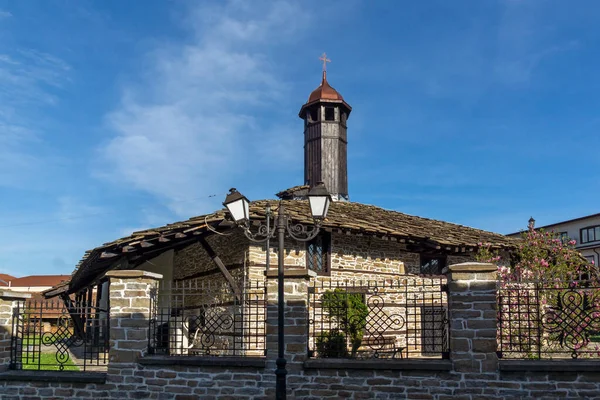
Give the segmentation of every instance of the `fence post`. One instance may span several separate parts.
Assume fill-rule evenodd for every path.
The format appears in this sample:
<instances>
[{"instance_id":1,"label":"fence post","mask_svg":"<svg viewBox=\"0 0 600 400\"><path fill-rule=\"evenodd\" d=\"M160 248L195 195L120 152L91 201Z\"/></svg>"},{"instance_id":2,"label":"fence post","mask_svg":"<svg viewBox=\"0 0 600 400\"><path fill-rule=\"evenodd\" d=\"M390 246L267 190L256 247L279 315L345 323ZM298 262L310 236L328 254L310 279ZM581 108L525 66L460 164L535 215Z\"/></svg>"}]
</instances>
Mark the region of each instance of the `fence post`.
<instances>
[{"instance_id":1,"label":"fence post","mask_svg":"<svg viewBox=\"0 0 600 400\"><path fill-rule=\"evenodd\" d=\"M16 308L18 303L22 303L20 308L24 308L24 302L31 297L31 294L15 292L8 290L4 290L0 289L0 372L7 370L9 368L11 361L12 337L13 309Z\"/></svg>"},{"instance_id":2,"label":"fence post","mask_svg":"<svg viewBox=\"0 0 600 400\"><path fill-rule=\"evenodd\" d=\"M497 325L497 302L496 298L497 286L497 268L494 264L469 262L449 266L447 270L449 290L450 346L450 355L455 371L470 373L496 373L498 368L496 329Z\"/></svg>"},{"instance_id":3,"label":"fence post","mask_svg":"<svg viewBox=\"0 0 600 400\"><path fill-rule=\"evenodd\" d=\"M109 294L110 308L110 338L109 361L109 375L120 375L113 369L129 368L145 353L148 345L149 324L151 301L151 292L157 288L158 280L162 279L162 275L139 270L114 270L105 275L110 278Z\"/></svg>"},{"instance_id":4,"label":"fence post","mask_svg":"<svg viewBox=\"0 0 600 400\"><path fill-rule=\"evenodd\" d=\"M291 375L301 375L303 368L303 362L307 359L308 339L308 290L311 278L316 276L316 272L309 270L290 270L285 270L285 310L284 314L285 320L285 356L287 363L286 368L288 373L287 378L287 389L288 395L293 394L295 378L291 378ZM277 270L266 271L267 281L267 308L266 333L267 367L265 371L265 378L272 382L272 386L266 392L267 396L275 396L275 374L278 344L278 326L277 309L278 305L277 286Z\"/></svg>"}]
</instances>

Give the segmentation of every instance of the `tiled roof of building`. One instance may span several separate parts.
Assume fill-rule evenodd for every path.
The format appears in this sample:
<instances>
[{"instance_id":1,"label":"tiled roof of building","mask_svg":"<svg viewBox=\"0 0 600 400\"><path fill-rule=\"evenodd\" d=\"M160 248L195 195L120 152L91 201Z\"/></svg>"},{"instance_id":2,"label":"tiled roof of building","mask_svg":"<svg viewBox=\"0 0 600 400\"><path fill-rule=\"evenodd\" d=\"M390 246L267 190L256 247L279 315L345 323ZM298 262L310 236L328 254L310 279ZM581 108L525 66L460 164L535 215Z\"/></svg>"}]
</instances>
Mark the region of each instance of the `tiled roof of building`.
<instances>
[{"instance_id":1,"label":"tiled roof of building","mask_svg":"<svg viewBox=\"0 0 600 400\"><path fill-rule=\"evenodd\" d=\"M349 202L333 202L323 224L323 228L331 230L339 230L350 233L379 236L410 243L425 243L445 249L473 248L482 242L490 243L497 248L510 248L516 245L516 240L499 234L451 223L414 216L365 204ZM195 217L156 228L135 232L130 235L105 244L87 252L74 271L72 279L74 286L81 285L92 275L97 275L105 271L121 256L131 254L139 255L165 247L192 240L194 236L205 232L209 226L213 229L218 228L226 216L226 210L222 209L214 213ZM281 201L294 223L312 224L308 201L295 200ZM252 220L260 220L265 218L265 208L268 202L274 212L280 202L276 200L260 200L251 203L250 212Z\"/></svg>"},{"instance_id":2,"label":"tiled roof of building","mask_svg":"<svg viewBox=\"0 0 600 400\"><path fill-rule=\"evenodd\" d=\"M12 280L16 279L16 277L6 274L1 274L0 272L0 286L8 286L8 282L9 282Z\"/></svg>"},{"instance_id":3,"label":"tiled roof of building","mask_svg":"<svg viewBox=\"0 0 600 400\"><path fill-rule=\"evenodd\" d=\"M45 287L58 285L62 282L70 280L71 276L69 275L32 275L19 278L14 278L10 281L11 287Z\"/></svg>"}]
</instances>

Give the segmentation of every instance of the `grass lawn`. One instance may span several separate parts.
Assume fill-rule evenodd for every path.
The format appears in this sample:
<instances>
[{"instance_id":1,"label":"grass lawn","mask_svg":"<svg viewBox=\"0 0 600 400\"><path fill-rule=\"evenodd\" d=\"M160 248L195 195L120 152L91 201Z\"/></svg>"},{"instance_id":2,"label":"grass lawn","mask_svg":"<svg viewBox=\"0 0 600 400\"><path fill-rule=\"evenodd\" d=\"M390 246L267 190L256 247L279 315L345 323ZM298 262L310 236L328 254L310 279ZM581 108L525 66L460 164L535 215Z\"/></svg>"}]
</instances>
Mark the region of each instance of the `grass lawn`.
<instances>
[{"instance_id":1,"label":"grass lawn","mask_svg":"<svg viewBox=\"0 0 600 400\"><path fill-rule=\"evenodd\" d=\"M25 370L48 370L59 371L59 364L56 359L56 355L53 351L53 353L43 353L39 354L40 358L39 361L37 358L34 360L30 358L27 360L24 356L22 360L23 362L22 369ZM64 365L64 371L79 371L79 367L75 366L70 358Z\"/></svg>"}]
</instances>

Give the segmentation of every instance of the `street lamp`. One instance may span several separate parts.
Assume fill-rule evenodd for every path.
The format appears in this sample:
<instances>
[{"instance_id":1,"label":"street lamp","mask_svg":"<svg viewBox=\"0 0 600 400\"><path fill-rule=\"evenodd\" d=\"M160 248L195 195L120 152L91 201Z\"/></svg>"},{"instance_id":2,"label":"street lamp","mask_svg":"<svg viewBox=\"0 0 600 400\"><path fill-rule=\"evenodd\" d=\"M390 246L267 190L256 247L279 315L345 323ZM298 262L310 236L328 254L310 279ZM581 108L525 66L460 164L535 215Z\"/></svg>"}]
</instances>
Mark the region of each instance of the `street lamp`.
<instances>
[{"instance_id":1,"label":"street lamp","mask_svg":"<svg viewBox=\"0 0 600 400\"><path fill-rule=\"evenodd\" d=\"M534 218L533 217L529 217L531 218L528 221L528 229L531 231L535 229L535 222L536 222Z\"/></svg>"},{"instance_id":2,"label":"street lamp","mask_svg":"<svg viewBox=\"0 0 600 400\"><path fill-rule=\"evenodd\" d=\"M233 219L236 224L246 223L249 219L249 202L247 198L236 190L235 188L231 188L229 194L227 195L223 205L225 205Z\"/></svg>"},{"instance_id":3,"label":"street lamp","mask_svg":"<svg viewBox=\"0 0 600 400\"><path fill-rule=\"evenodd\" d=\"M310 208L314 223L311 229L302 224L290 224L291 218L285 211L284 205L280 200L274 227L270 228L270 209L267 205L265 222L261 223L256 233L250 232L249 200L232 187L223 204L228 210L236 224L242 228L247 238L253 242L260 243L267 242L267 258L270 251L268 242L277 232L278 248L278 356L276 362L277 368L275 372L276 376L276 399L281 400L286 398L286 377L287 373L285 356L284 335L284 241L286 235L297 241L306 242L316 237L320 230L321 225L326 216L331 202L331 198L323 183L320 182L308 192Z\"/></svg>"}]
</instances>

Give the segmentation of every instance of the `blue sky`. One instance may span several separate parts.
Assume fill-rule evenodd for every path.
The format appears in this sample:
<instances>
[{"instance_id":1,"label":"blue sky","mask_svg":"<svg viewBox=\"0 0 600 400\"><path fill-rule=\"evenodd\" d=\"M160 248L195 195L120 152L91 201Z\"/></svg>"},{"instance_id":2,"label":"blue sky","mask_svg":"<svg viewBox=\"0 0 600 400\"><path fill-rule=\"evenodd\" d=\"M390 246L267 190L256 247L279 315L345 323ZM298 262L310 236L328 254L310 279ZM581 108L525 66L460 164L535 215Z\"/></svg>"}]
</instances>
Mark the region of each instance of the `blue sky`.
<instances>
[{"instance_id":1,"label":"blue sky","mask_svg":"<svg viewBox=\"0 0 600 400\"><path fill-rule=\"evenodd\" d=\"M579 1L576 8L563 1L353 1L118 1L0 0L0 272L16 275L70 273L84 251L138 229L160 225L218 209L229 187L236 187L251 199L270 198L278 191L302 182L302 123L296 113L320 80L319 55L325 50L331 60L327 77L353 107L349 123L349 188L351 200L504 233L521 230L532 214L540 225L597 212L599 150L600 146L599 7L595 1Z\"/></svg>"}]
</instances>

